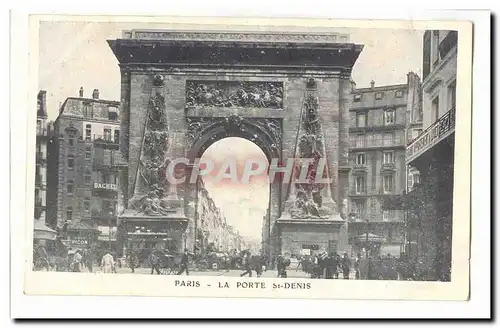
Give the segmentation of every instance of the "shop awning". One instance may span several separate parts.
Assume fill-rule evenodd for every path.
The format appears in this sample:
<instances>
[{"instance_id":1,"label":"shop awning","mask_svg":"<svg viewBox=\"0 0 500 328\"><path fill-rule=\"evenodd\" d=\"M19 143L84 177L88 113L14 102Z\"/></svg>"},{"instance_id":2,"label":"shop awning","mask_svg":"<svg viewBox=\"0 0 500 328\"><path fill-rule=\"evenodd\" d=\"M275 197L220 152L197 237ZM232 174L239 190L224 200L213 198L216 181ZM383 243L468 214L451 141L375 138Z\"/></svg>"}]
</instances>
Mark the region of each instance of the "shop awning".
<instances>
[{"instance_id":1,"label":"shop awning","mask_svg":"<svg viewBox=\"0 0 500 328\"><path fill-rule=\"evenodd\" d=\"M401 245L382 245L380 249L380 254L381 256L390 255L393 257L399 257L401 254Z\"/></svg>"},{"instance_id":2,"label":"shop awning","mask_svg":"<svg viewBox=\"0 0 500 328\"><path fill-rule=\"evenodd\" d=\"M41 220L35 220L34 227L34 239L45 240L55 240L57 235L56 231L46 226L45 223Z\"/></svg>"},{"instance_id":3,"label":"shop awning","mask_svg":"<svg viewBox=\"0 0 500 328\"><path fill-rule=\"evenodd\" d=\"M385 238L381 236L373 234L374 233L368 233L368 237L366 234L362 234L355 237L355 239L359 242L366 242L366 241L374 243L383 243L385 240Z\"/></svg>"}]
</instances>

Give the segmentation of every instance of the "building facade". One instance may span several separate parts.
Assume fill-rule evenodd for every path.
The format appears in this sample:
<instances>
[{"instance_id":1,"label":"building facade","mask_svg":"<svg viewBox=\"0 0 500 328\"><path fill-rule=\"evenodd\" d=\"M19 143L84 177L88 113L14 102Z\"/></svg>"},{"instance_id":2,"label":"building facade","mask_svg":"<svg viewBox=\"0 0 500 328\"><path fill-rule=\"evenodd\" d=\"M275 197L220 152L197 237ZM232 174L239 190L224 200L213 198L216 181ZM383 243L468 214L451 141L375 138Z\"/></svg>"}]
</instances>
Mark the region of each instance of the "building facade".
<instances>
[{"instance_id":1,"label":"building facade","mask_svg":"<svg viewBox=\"0 0 500 328\"><path fill-rule=\"evenodd\" d=\"M49 143L53 130L52 123L48 121L46 99L46 90L40 90L37 96L37 110L36 133L35 173L35 178L34 213L34 239L35 243L39 243L42 240L51 240L55 239L55 231L46 226L47 194L47 151Z\"/></svg>"},{"instance_id":2,"label":"building facade","mask_svg":"<svg viewBox=\"0 0 500 328\"><path fill-rule=\"evenodd\" d=\"M420 83L419 77L413 73L408 73L406 84L380 86L376 86L373 80L369 88L360 88L353 91L353 106L350 111L350 125L349 130L351 144L349 154L350 173L348 206L349 210L349 239L352 257L364 248L370 249L375 255L388 255L399 256L402 249L404 218L402 198L407 184L407 171L405 159L405 147L408 128L407 123L407 112L411 112L414 105L419 97Z\"/></svg>"},{"instance_id":3,"label":"building facade","mask_svg":"<svg viewBox=\"0 0 500 328\"><path fill-rule=\"evenodd\" d=\"M452 215L453 201L453 178L455 137L456 76L457 66L457 44L458 36L456 31L441 31L433 30L425 32L423 43L423 98L422 111L423 131L415 138L408 143L406 150L406 160L408 165L419 171L420 175L419 183L409 190L406 204L408 221L405 241L406 252L416 264L415 270L417 277L423 280L432 280L449 281L451 276Z\"/></svg>"},{"instance_id":4,"label":"building facade","mask_svg":"<svg viewBox=\"0 0 500 328\"><path fill-rule=\"evenodd\" d=\"M58 116L54 123L54 133L49 148L48 171L48 197L50 204L48 211L48 219L52 227L58 229L71 247L84 248L96 245L101 241L101 247L116 247L116 224L117 178L119 127L118 114L119 102L99 99L99 91L95 88L91 98L85 98L82 87L79 92L79 97L71 97L66 99L61 108Z\"/></svg>"},{"instance_id":5,"label":"building facade","mask_svg":"<svg viewBox=\"0 0 500 328\"><path fill-rule=\"evenodd\" d=\"M215 250L221 252L229 253L235 250L239 252L243 250L245 245L244 239L234 227L227 223L226 218L210 196L203 183L202 179L199 179L198 184L197 213L196 221L197 241L197 247L202 254L210 250Z\"/></svg>"}]
</instances>

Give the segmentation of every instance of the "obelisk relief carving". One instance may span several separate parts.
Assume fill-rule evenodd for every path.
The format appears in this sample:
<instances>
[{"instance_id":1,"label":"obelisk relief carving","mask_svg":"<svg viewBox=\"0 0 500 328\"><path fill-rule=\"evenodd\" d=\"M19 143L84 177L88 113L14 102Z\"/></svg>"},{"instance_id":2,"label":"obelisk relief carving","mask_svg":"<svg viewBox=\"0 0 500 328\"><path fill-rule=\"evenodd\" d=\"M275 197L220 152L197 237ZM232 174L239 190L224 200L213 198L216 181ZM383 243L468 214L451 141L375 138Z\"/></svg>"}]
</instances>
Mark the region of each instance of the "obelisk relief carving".
<instances>
[{"instance_id":1,"label":"obelisk relief carving","mask_svg":"<svg viewBox=\"0 0 500 328\"><path fill-rule=\"evenodd\" d=\"M170 194L176 195L175 186L169 184L167 178L167 168L172 158L170 150L172 143L169 132L164 95L162 91L163 79L159 76L155 76L154 81L153 88L146 117L139 161L139 166L136 174L134 194L129 203L129 208L134 212L133 215L158 216L166 216L181 210L178 206L170 201Z\"/></svg>"},{"instance_id":2,"label":"obelisk relief carving","mask_svg":"<svg viewBox=\"0 0 500 328\"><path fill-rule=\"evenodd\" d=\"M298 161L296 162L289 187L289 194L283 211L282 218L303 219L319 219L340 220L340 217L337 205L331 196L330 176L327 163L326 154L325 140L321 123L321 119L318 113L319 101L315 89L307 92L300 119L297 137L295 157Z\"/></svg>"}]
</instances>

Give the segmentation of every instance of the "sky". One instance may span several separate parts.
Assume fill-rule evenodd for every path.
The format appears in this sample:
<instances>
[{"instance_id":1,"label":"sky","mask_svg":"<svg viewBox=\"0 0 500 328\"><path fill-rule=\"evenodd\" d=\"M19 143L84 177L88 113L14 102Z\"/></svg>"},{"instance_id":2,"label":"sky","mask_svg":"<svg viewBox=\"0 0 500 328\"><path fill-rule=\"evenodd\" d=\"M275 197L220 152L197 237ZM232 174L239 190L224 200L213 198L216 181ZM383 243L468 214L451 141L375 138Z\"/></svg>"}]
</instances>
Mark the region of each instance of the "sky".
<instances>
[{"instance_id":1,"label":"sky","mask_svg":"<svg viewBox=\"0 0 500 328\"><path fill-rule=\"evenodd\" d=\"M118 63L105 40L120 38L123 30L140 28L155 29L167 28L161 24L97 22L67 22L41 22L39 38L39 89L47 90L47 101L49 120L55 120L60 106L67 97L77 97L79 88L84 87L84 96L90 97L93 89L100 89L100 99L120 100L120 75ZM373 79L377 85L402 84L406 82L406 74L411 71L421 75L423 31L408 29L348 29L334 28L335 32L350 34L350 42L365 45L353 69L352 76L358 88L368 87ZM242 235L260 237L262 217L268 206L268 186L261 180L255 180L246 188L211 183L206 181L207 188L217 205L221 207L228 217L229 223L239 229ZM236 156L238 161L250 153L256 156L264 156L261 150L249 141L231 138L222 140L212 145L206 152L204 156L216 157L222 160L226 156L231 155ZM228 26L214 27L219 30L228 28ZM189 30L200 29L196 26L190 26ZM325 30L317 29L319 33Z\"/></svg>"}]
</instances>

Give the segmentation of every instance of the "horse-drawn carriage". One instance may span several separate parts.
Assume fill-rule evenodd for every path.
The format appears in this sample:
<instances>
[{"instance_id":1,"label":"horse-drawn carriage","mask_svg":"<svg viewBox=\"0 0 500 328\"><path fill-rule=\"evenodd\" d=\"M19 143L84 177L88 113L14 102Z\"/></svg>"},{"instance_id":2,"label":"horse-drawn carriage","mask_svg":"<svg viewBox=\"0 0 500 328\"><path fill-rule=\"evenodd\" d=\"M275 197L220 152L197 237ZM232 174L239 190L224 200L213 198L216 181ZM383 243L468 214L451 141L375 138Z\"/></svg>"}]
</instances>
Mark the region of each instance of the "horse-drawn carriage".
<instances>
[{"instance_id":1,"label":"horse-drawn carriage","mask_svg":"<svg viewBox=\"0 0 500 328\"><path fill-rule=\"evenodd\" d=\"M149 260L152 270L157 270L159 274L176 274L180 270L181 266L181 262L183 254L174 254L168 253L162 250L155 250L150 253Z\"/></svg>"},{"instance_id":2,"label":"horse-drawn carriage","mask_svg":"<svg viewBox=\"0 0 500 328\"><path fill-rule=\"evenodd\" d=\"M218 252L211 252L206 255L206 260L208 264L208 268L212 270L229 270L231 265L231 262L229 257L226 253Z\"/></svg>"}]
</instances>

